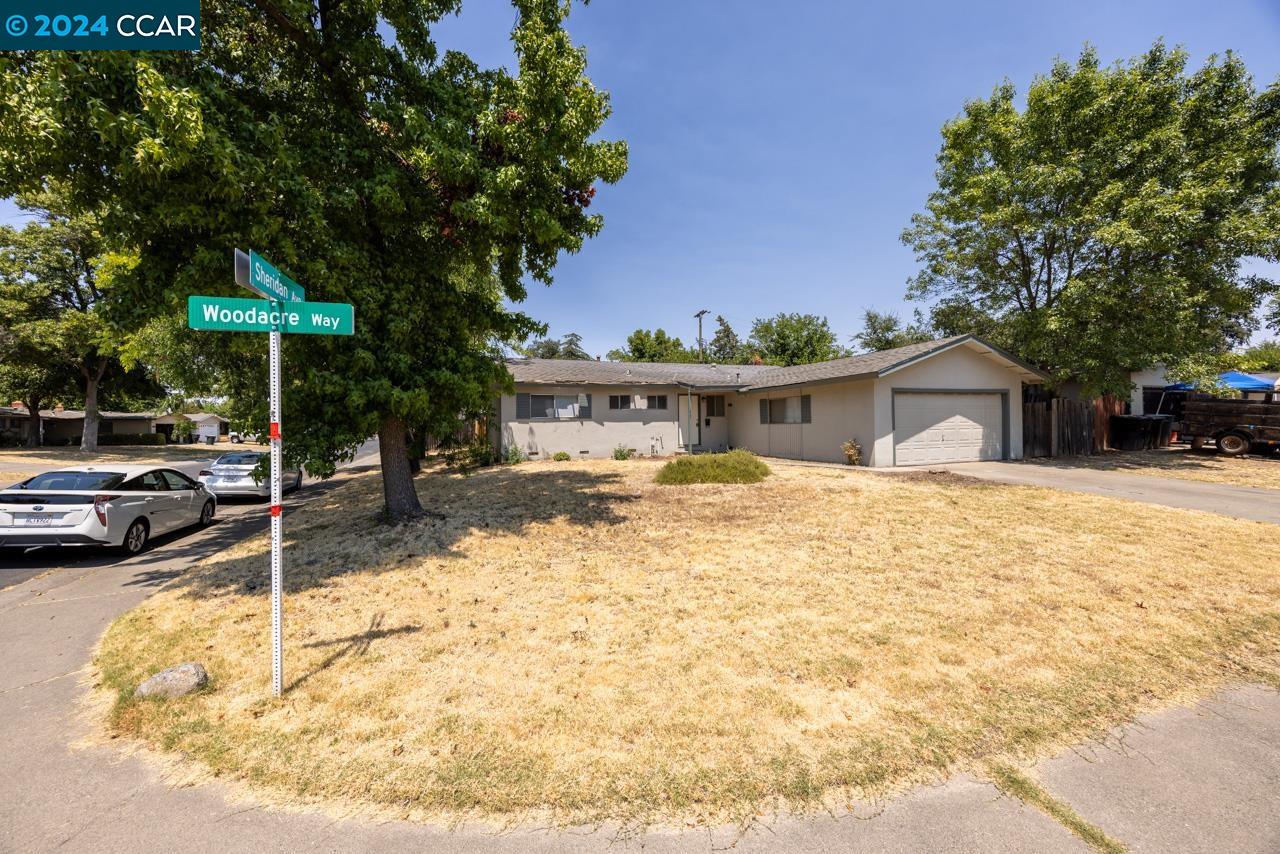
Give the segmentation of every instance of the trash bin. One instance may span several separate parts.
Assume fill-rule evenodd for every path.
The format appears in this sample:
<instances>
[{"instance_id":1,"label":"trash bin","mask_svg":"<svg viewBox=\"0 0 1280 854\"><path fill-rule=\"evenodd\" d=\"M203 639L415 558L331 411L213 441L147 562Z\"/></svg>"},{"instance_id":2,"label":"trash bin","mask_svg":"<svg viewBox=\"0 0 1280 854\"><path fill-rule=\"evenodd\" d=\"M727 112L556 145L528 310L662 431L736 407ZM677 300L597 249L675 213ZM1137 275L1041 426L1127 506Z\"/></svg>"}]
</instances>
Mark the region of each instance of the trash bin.
<instances>
[{"instance_id":1,"label":"trash bin","mask_svg":"<svg viewBox=\"0 0 1280 854\"><path fill-rule=\"evenodd\" d=\"M1142 449L1145 419L1141 416L1113 415L1110 420L1110 444L1112 448L1129 451Z\"/></svg>"},{"instance_id":2,"label":"trash bin","mask_svg":"<svg viewBox=\"0 0 1280 854\"><path fill-rule=\"evenodd\" d=\"M216 441L216 437L211 436L204 437L206 445L214 445Z\"/></svg>"}]
</instances>

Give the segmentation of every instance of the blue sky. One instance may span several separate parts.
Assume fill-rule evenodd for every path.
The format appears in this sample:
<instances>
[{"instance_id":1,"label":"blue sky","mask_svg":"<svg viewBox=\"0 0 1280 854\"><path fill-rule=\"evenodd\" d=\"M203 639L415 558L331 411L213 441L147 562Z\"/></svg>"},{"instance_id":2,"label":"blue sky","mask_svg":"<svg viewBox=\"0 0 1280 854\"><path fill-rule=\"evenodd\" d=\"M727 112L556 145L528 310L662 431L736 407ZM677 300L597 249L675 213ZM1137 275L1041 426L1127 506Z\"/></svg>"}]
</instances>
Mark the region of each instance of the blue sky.
<instances>
[{"instance_id":1,"label":"blue sky","mask_svg":"<svg viewBox=\"0 0 1280 854\"><path fill-rule=\"evenodd\" d=\"M592 354L604 354L637 327L662 327L692 343L697 309L725 315L744 336L753 318L790 310L825 315L844 340L857 329L863 307L911 312L902 292L917 263L897 237L931 190L940 128L969 98L985 96L1006 77L1021 90L1057 56L1074 58L1088 40L1107 62L1141 53L1158 37L1188 48L1196 65L1211 53L1235 49L1263 86L1280 77L1280 4L1258 0L1039 3L1013 2L866 3L815 1L794 3L598 0L575 8L568 29L588 51L590 77L612 94L614 112L603 135L629 141L630 171L620 184L599 189L593 209L605 214L605 229L577 255L563 257L552 288L534 284L524 308L560 335L576 330ZM463 0L464 11L436 29L442 47L464 50L484 66L509 63L513 10L508 0ZM1275 266L1254 264L1259 271L1280 275Z\"/></svg>"},{"instance_id":2,"label":"blue sky","mask_svg":"<svg viewBox=\"0 0 1280 854\"><path fill-rule=\"evenodd\" d=\"M699 308L723 315L743 334L753 318L790 310L826 315L842 338L856 332L864 306L910 313L902 292L917 263L897 237L931 191L940 128L970 98L984 96L1007 77L1023 92L1034 75L1047 70L1054 56L1075 57L1088 40L1107 62L1142 52L1159 36L1188 48L1196 65L1211 53L1235 49L1263 86L1280 76L1280 4L1260 2L962 2L909 3L622 0L596 0L586 7L576 6L568 24L575 41L586 46L591 79L612 93L614 113L603 135L629 141L630 171L620 184L601 188L594 208L605 214L605 230L577 255L564 257L552 288L533 285L525 308L559 335L577 330L592 354L604 354L637 327L662 327L692 343ZM464 50L485 65L510 62L511 5L503 0L464 0L462 15L436 30L442 46Z\"/></svg>"}]
</instances>

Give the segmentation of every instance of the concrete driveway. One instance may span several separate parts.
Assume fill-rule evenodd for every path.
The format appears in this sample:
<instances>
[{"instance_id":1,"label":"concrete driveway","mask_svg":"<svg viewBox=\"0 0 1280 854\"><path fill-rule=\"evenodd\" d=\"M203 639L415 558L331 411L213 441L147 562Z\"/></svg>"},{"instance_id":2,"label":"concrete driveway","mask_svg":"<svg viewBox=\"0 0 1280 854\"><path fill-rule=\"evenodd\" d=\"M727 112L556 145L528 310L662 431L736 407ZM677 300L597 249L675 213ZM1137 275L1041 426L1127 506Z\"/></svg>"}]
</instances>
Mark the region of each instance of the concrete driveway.
<instances>
[{"instance_id":1,"label":"concrete driveway","mask_svg":"<svg viewBox=\"0 0 1280 854\"><path fill-rule=\"evenodd\" d=\"M1280 490L1246 487L1083 468L1044 462L1028 463L1009 461L943 464L925 467L934 470L945 470L982 479L1013 484L1041 486L1126 499L1163 506L1204 511L1245 519L1280 524ZM911 471L911 469L878 469L887 473Z\"/></svg>"}]
</instances>

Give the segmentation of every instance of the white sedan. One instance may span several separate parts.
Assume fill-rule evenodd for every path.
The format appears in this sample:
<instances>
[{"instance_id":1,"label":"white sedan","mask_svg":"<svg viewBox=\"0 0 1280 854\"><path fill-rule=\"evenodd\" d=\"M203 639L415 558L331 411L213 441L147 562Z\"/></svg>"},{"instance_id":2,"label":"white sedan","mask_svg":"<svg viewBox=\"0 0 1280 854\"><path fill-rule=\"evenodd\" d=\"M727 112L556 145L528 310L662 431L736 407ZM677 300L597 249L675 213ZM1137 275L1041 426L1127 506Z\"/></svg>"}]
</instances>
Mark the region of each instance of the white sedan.
<instances>
[{"instance_id":1,"label":"white sedan","mask_svg":"<svg viewBox=\"0 0 1280 854\"><path fill-rule=\"evenodd\" d=\"M171 468L137 465L108 465L68 468L39 474L0 491L0 547L23 547L89 545L108 545L122 548L128 555L140 553L152 537L188 526L210 524L216 511L216 497L188 476Z\"/></svg>"},{"instance_id":2,"label":"white sedan","mask_svg":"<svg viewBox=\"0 0 1280 854\"><path fill-rule=\"evenodd\" d=\"M255 478L255 473L262 458L269 455L255 451L236 451L221 455L208 468L199 471L199 481L211 492L220 496L253 496L265 498L270 496L270 477ZM301 470L288 470L281 473L284 491L301 488L303 475Z\"/></svg>"}]
</instances>

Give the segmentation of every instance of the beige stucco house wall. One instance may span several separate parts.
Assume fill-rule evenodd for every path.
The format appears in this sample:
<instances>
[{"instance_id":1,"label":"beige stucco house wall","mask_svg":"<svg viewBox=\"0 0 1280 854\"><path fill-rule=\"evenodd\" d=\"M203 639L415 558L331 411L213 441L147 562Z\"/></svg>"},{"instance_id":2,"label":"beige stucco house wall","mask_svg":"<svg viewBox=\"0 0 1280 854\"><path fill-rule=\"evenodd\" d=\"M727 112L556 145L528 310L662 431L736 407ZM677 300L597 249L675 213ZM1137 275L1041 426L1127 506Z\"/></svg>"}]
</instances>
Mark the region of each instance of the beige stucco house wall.
<instances>
[{"instance_id":1,"label":"beige stucco house wall","mask_svg":"<svg viewBox=\"0 0 1280 854\"><path fill-rule=\"evenodd\" d=\"M545 458L565 450L572 456L608 457L621 444L643 455L703 451L743 448L765 456L844 463L843 443L852 439L862 447L863 465L883 466L938 463L972 459L1017 459L1022 457L1022 384L1044 382L1045 374L973 336L958 336L825 362L788 367L579 362L551 360L512 360L517 394L502 397L498 404L499 450L518 445L530 456ZM519 417L517 397L522 394L592 395L590 417ZM643 409L643 399L650 394L666 394L667 408L658 411ZM609 409L609 396L630 394L636 402L631 409ZM767 401L778 411L762 420L761 403ZM693 400L696 428L690 432L689 400ZM636 385L617 384L619 379L636 380Z\"/></svg>"},{"instance_id":2,"label":"beige stucco house wall","mask_svg":"<svg viewBox=\"0 0 1280 854\"><path fill-rule=\"evenodd\" d=\"M501 447L518 446L533 458L549 458L559 451L565 451L574 457L609 457L620 444L642 455L670 455L680 450L680 428L677 422L677 396L683 392L678 386L572 386L516 385L516 393L553 394L572 396L591 394L591 417L567 419L517 418L515 394L500 397L499 411L502 428ZM633 398L633 409L609 410L609 395L627 395ZM666 395L667 410L644 408L648 395Z\"/></svg>"},{"instance_id":3,"label":"beige stucco house wall","mask_svg":"<svg viewBox=\"0 0 1280 854\"><path fill-rule=\"evenodd\" d=\"M1164 365L1157 365L1153 367L1138 371L1131 372L1130 379L1133 384L1130 400L1130 412L1134 415L1145 415L1143 391L1144 387L1163 388L1175 382L1166 375Z\"/></svg>"},{"instance_id":4,"label":"beige stucco house wall","mask_svg":"<svg viewBox=\"0 0 1280 854\"><path fill-rule=\"evenodd\" d=\"M806 385L734 395L729 425L732 445L762 455L814 461L845 462L842 443L851 439L858 441L867 453L874 435L873 400L873 379L847 382ZM762 424L759 400L791 397L800 395L810 395L811 422L806 424Z\"/></svg>"}]
</instances>

